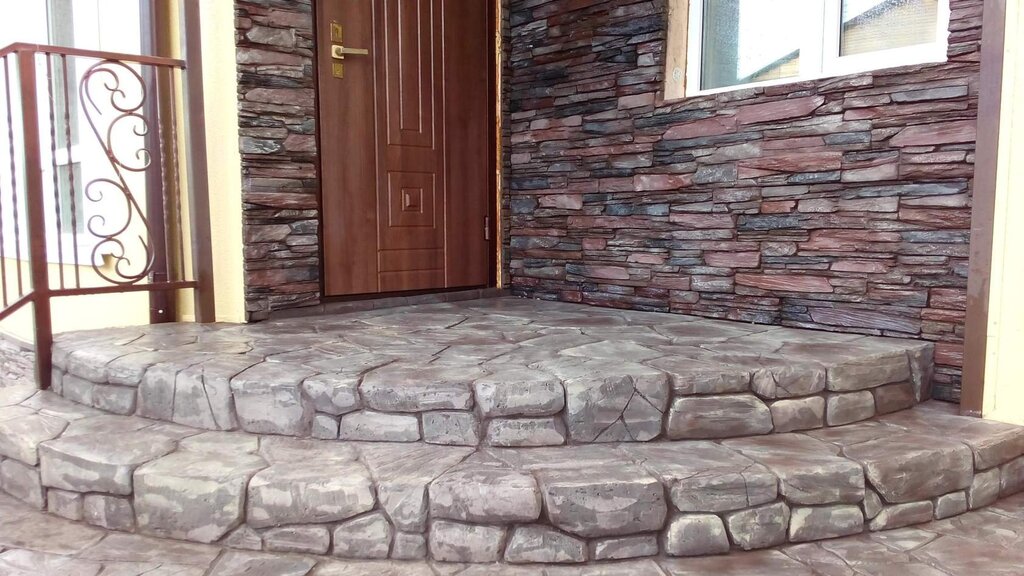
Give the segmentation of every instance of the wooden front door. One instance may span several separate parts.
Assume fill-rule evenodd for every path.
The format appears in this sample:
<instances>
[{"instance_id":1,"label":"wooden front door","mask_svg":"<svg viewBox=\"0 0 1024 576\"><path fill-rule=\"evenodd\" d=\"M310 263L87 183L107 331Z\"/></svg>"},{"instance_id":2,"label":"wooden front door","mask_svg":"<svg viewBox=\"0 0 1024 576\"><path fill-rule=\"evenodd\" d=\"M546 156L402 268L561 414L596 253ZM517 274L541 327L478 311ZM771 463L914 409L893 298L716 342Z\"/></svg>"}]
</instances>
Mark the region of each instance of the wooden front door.
<instances>
[{"instance_id":1,"label":"wooden front door","mask_svg":"<svg viewBox=\"0 0 1024 576\"><path fill-rule=\"evenodd\" d=\"M494 49L489 3L484 0L317 0L318 89L322 193L322 231L326 296L336 296L480 286L489 283L490 247L488 229L491 185L494 179L492 129L493 123L491 55Z\"/></svg>"}]
</instances>

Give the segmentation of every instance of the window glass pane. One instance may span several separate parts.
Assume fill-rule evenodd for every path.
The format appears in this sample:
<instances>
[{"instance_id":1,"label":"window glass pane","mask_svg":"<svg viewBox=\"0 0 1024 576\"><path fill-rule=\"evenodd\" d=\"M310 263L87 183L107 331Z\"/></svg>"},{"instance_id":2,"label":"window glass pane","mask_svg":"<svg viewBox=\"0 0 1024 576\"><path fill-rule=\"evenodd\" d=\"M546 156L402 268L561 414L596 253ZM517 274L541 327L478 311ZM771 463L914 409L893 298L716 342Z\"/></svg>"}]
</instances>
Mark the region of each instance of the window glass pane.
<instances>
[{"instance_id":1,"label":"window glass pane","mask_svg":"<svg viewBox=\"0 0 1024 576\"><path fill-rule=\"evenodd\" d=\"M754 82L794 77L800 73L801 50L809 30L819 31L821 27L820 10L807 10L817 5L823 0L704 0L701 84L703 89L711 89Z\"/></svg>"},{"instance_id":2,"label":"window glass pane","mask_svg":"<svg viewBox=\"0 0 1024 576\"><path fill-rule=\"evenodd\" d=\"M936 32L939 9L939 0L842 0L842 31L840 45L840 55L844 56L931 43L936 41Z\"/></svg>"},{"instance_id":3,"label":"window glass pane","mask_svg":"<svg viewBox=\"0 0 1024 576\"><path fill-rule=\"evenodd\" d=\"M82 191L84 186L81 166L80 162L69 165L61 165L57 167L58 182L60 203L61 228L63 233L82 232L85 226Z\"/></svg>"}]
</instances>

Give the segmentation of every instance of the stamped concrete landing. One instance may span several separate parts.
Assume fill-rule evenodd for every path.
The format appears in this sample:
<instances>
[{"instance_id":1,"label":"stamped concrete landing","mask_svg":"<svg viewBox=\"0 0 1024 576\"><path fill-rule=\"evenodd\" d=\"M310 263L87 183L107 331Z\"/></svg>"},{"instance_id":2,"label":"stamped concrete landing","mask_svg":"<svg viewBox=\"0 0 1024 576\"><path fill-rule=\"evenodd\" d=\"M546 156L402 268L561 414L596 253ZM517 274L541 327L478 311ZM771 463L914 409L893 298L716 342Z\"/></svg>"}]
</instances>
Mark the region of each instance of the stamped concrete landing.
<instances>
[{"instance_id":1,"label":"stamped concrete landing","mask_svg":"<svg viewBox=\"0 0 1024 576\"><path fill-rule=\"evenodd\" d=\"M656 557L713 556L894 529L954 517L1024 491L1024 428L952 415L947 406L931 402L869 422L796 433L751 436L718 441L682 440L524 448L466 447L415 443L321 440L237 432L211 431L132 416L110 415L49 393L8 387L0 391L0 489L50 514L111 530L234 548L376 560L430 560L441 563L578 564Z\"/></svg>"},{"instance_id":2,"label":"stamped concrete landing","mask_svg":"<svg viewBox=\"0 0 1024 576\"><path fill-rule=\"evenodd\" d=\"M72 401L112 413L139 416L204 429L360 441L411 442L466 446L526 447L574 444L742 437L841 426L909 408L928 396L933 359L931 343L756 325L665 314L612 310L571 304L503 298L242 325L161 325L60 335L54 348L54 389Z\"/></svg>"}]
</instances>

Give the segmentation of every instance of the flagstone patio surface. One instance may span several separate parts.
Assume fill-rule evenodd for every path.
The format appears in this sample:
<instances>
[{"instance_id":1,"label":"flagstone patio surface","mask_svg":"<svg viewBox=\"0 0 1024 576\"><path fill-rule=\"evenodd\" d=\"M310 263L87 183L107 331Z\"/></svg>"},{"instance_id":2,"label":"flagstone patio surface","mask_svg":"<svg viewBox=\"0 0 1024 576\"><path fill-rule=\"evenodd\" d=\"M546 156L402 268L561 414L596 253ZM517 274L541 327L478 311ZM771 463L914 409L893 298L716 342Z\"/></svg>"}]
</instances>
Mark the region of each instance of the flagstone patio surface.
<instances>
[{"instance_id":1,"label":"flagstone patio surface","mask_svg":"<svg viewBox=\"0 0 1024 576\"><path fill-rule=\"evenodd\" d=\"M1024 490L1024 428L955 415L955 406L927 400L932 347L927 343L504 298L244 325L165 325L67 334L55 344L55 391L18 387L0 389L0 490L41 512L0 521L18 533L52 532L46 553L73 555L105 542L134 542L145 535L174 550L213 543L212 556L191 555L214 574L322 574L493 574L544 566L542 574L810 574L808 564L834 562L834 539L903 529L983 509ZM828 574L888 574L865 557L899 541L871 535L846 552L858 573L842 562ZM922 541L913 551L892 549L906 563L955 563L945 550ZM18 552L8 562L63 562ZM326 556L377 564L330 564Z\"/></svg>"},{"instance_id":2,"label":"flagstone patio surface","mask_svg":"<svg viewBox=\"0 0 1024 576\"><path fill-rule=\"evenodd\" d=\"M511 298L499 298L241 325L172 324L65 334L56 339L54 389L70 400L116 414L140 416L199 428L358 441L425 442L445 445L518 447L673 439L716 439L840 426L905 409L930 396L933 348L931 343L863 335L834 333Z\"/></svg>"}]
</instances>

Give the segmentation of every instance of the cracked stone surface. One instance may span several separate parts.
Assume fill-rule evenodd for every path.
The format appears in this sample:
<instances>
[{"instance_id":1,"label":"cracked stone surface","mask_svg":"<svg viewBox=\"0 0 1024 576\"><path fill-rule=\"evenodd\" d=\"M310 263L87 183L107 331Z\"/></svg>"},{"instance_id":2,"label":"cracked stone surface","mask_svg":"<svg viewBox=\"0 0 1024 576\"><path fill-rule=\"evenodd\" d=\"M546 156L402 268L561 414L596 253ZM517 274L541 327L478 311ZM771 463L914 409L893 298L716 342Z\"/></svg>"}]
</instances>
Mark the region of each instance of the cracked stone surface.
<instances>
[{"instance_id":1,"label":"cracked stone surface","mask_svg":"<svg viewBox=\"0 0 1024 576\"><path fill-rule=\"evenodd\" d=\"M715 439L839 426L910 408L930 385L932 344L848 334L830 334L790 328L510 298L451 302L240 325L169 324L57 335L55 375L63 395L83 405L206 429L363 441L420 441L450 445L532 446L584 443L646 442L666 436L675 439Z\"/></svg>"},{"instance_id":2,"label":"cracked stone surface","mask_svg":"<svg viewBox=\"0 0 1024 576\"><path fill-rule=\"evenodd\" d=\"M1017 428L974 423L933 402L888 414L883 405L901 407L921 374L922 345L893 340L587 308L578 306L500 299L250 325L98 331L84 340L103 369L76 364L76 372L108 380L83 383L78 399L91 395L88 407L47 393L12 395L0 411L0 424L22 421L0 462L0 489L45 513L49 521L67 517L123 535L152 534L161 542L213 543L243 552L202 572L289 573L294 552L321 564L317 573L387 574L421 565L430 573L494 573L545 564L623 561L640 573L694 570L716 559L665 560L667 554L729 554L738 567L754 556L767 566L809 567L833 554L844 534L905 547L898 534L937 519L960 522L972 507L986 514L1024 487L1024 446ZM909 365L850 392L828 389L829 370L854 374L864 358L900 357ZM866 395L880 415L873 421L828 427L828 397ZM155 418L103 415L94 401L105 386L139 391L139 407ZM132 458L117 441L96 447L90 438L148 438L147 447L170 447ZM675 406L677 423L716 431L707 438L672 440L668 431ZM43 476L56 457L46 451L52 444L77 459L59 475ZM728 415L737 397L755 408L748 419ZM6 513L0 500L0 533L21 516ZM787 543L801 543L807 562L785 553ZM61 341L64 368L74 347L74 334ZM612 573L620 564L594 565L593 573ZM776 548L772 553L742 554L739 549ZM144 356L166 346L174 354ZM422 393L428 379L439 394ZM113 364L125 371L112 383ZM138 380L126 369L137 360ZM546 567L549 574L574 567Z\"/></svg>"}]
</instances>

